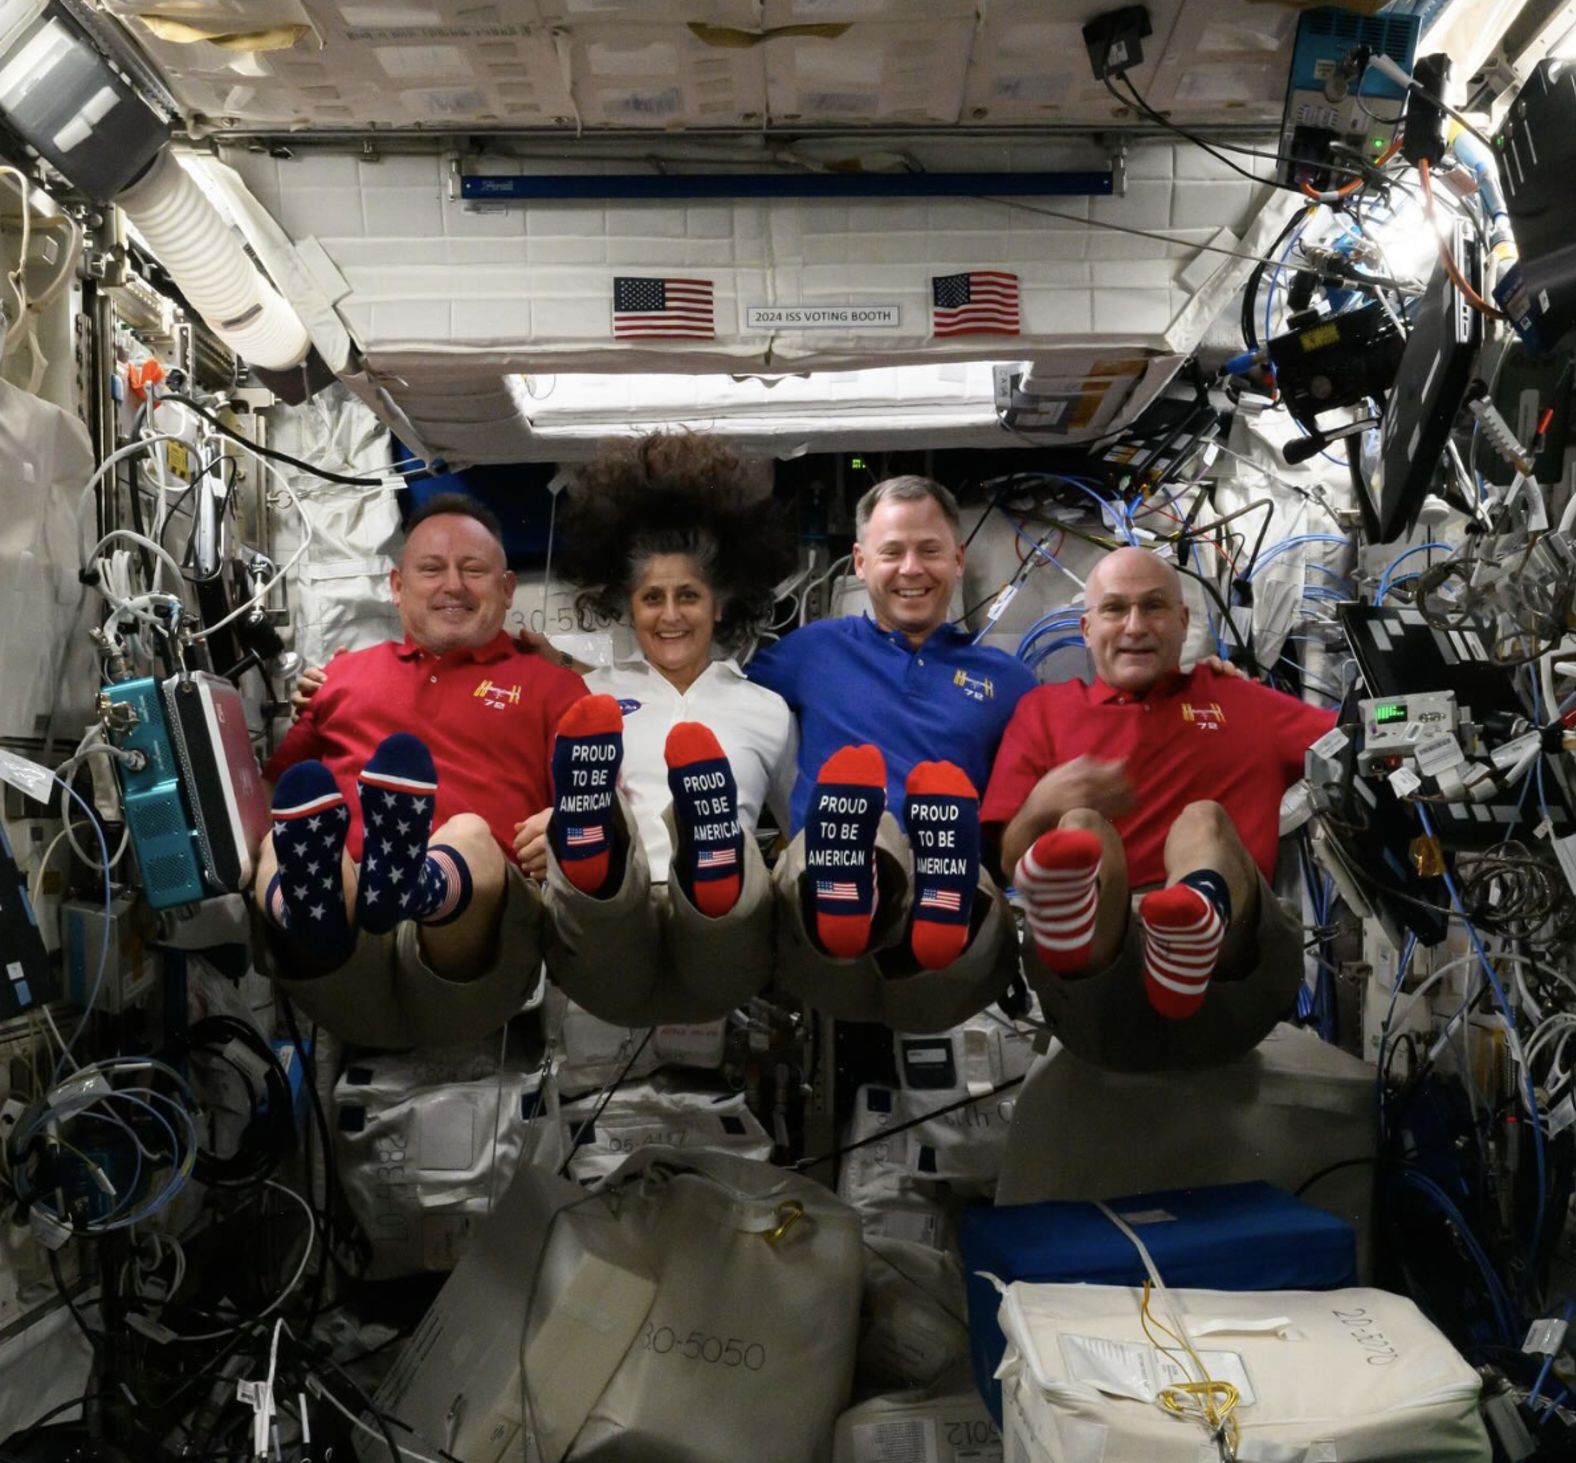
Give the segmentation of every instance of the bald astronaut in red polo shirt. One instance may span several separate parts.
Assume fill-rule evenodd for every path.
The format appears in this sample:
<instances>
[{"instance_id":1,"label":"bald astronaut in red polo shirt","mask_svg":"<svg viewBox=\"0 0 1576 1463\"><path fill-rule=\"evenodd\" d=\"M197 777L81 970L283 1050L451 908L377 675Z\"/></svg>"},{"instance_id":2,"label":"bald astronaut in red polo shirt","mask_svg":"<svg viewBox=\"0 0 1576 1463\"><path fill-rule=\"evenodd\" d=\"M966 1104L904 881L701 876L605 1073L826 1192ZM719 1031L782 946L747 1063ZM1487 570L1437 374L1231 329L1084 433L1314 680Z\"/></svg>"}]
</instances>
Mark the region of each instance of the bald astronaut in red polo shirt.
<instances>
[{"instance_id":1,"label":"bald astronaut in red polo shirt","mask_svg":"<svg viewBox=\"0 0 1576 1463\"><path fill-rule=\"evenodd\" d=\"M1129 1072L1230 1061L1256 1044L1292 1005L1302 973L1302 927L1272 893L1281 797L1302 775L1305 750L1335 723L1334 715L1247 679L1179 665L1189 619L1176 569L1147 550L1126 547L1103 558L1088 579L1082 625L1096 678L1041 687L1023 698L1002 740L980 816L1001 827L1002 858L1026 904L1025 968L1065 1046L1099 1065Z\"/></svg>"},{"instance_id":2,"label":"bald astronaut in red polo shirt","mask_svg":"<svg viewBox=\"0 0 1576 1463\"><path fill-rule=\"evenodd\" d=\"M566 709L587 693L579 676L511 639L502 628L515 585L495 523L486 509L459 495L442 495L414 516L390 585L405 637L337 657L264 771L274 790L274 830L260 851L255 900L269 929L259 945L270 971L311 1013L341 1035L370 1045L403 1046L457 1040L496 1028L524 999L538 975L541 915L540 896L515 863L513 848L518 823L551 804L549 767L555 726ZM344 847L318 848L329 832Z\"/></svg>"}]
</instances>

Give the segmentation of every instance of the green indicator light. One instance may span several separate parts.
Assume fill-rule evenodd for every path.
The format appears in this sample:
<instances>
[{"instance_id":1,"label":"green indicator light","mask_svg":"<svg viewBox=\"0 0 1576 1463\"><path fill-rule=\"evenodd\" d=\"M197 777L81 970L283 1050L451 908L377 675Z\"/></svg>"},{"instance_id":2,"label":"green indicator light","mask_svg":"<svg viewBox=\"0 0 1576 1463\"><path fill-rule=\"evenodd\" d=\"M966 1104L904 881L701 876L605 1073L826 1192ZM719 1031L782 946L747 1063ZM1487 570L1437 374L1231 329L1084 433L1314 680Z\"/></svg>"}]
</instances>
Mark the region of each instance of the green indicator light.
<instances>
[{"instance_id":1,"label":"green indicator light","mask_svg":"<svg viewBox=\"0 0 1576 1463\"><path fill-rule=\"evenodd\" d=\"M852 457L850 460L850 468L853 470L863 470L867 467L865 461L862 457Z\"/></svg>"},{"instance_id":2,"label":"green indicator light","mask_svg":"<svg viewBox=\"0 0 1576 1463\"><path fill-rule=\"evenodd\" d=\"M1374 150L1378 151L1383 149L1386 144L1386 139L1382 138L1374 138L1372 144Z\"/></svg>"},{"instance_id":3,"label":"green indicator light","mask_svg":"<svg viewBox=\"0 0 1576 1463\"><path fill-rule=\"evenodd\" d=\"M1404 703L1392 703L1374 707L1374 721L1376 725L1382 725L1387 723L1406 719L1406 707Z\"/></svg>"}]
</instances>

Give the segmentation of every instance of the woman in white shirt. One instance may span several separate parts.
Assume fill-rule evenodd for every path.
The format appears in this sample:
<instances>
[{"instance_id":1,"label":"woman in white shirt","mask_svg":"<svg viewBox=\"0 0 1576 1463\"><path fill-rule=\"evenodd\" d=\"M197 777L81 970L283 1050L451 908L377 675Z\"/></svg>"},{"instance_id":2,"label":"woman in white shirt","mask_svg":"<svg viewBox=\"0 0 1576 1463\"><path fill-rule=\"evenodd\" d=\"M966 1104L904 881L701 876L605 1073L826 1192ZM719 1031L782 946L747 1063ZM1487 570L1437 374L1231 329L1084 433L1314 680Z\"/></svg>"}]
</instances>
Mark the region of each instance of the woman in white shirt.
<instances>
[{"instance_id":1,"label":"woman in white shirt","mask_svg":"<svg viewBox=\"0 0 1576 1463\"><path fill-rule=\"evenodd\" d=\"M611 444L577 474L569 494L557 574L581 588L580 606L626 624L639 648L634 655L584 673L589 691L614 698L622 715L622 755L610 873L593 894L568 879L542 819L523 825L517 847L526 866L545 867L553 931L548 944L548 969L567 994L600 1018L627 1026L716 1019L764 987L772 970L771 888L753 833L768 800L784 827L796 760L794 719L781 697L747 680L729 652L745 641L772 609L774 587L794 564L792 541L772 509L769 486L716 438L677 432ZM738 896L725 914L703 915L681 877L669 877L678 830L671 804L668 744L674 727L698 722L714 735L733 775L741 837Z\"/></svg>"}]
</instances>

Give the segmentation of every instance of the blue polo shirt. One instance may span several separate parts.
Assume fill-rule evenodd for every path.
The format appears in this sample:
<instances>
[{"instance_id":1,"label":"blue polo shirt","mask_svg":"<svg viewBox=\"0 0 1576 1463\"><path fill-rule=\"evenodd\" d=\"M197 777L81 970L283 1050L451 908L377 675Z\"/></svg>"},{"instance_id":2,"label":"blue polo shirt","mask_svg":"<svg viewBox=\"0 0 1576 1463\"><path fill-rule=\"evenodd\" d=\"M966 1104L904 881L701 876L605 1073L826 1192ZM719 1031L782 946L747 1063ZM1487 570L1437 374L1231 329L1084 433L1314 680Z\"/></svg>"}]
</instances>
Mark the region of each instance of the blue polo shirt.
<instances>
[{"instance_id":1,"label":"blue polo shirt","mask_svg":"<svg viewBox=\"0 0 1576 1463\"><path fill-rule=\"evenodd\" d=\"M871 742L883 752L888 773L888 807L901 823L907 775L922 760L947 760L963 768L983 797L998 744L1020 698L1038 684L1030 668L998 649L974 644L969 632L946 625L936 630L916 651L901 632L883 630L868 614L812 622L758 653L745 669L750 679L780 694L799 719L798 773L791 804L792 832L801 829L815 776L826 759L843 746Z\"/></svg>"}]
</instances>

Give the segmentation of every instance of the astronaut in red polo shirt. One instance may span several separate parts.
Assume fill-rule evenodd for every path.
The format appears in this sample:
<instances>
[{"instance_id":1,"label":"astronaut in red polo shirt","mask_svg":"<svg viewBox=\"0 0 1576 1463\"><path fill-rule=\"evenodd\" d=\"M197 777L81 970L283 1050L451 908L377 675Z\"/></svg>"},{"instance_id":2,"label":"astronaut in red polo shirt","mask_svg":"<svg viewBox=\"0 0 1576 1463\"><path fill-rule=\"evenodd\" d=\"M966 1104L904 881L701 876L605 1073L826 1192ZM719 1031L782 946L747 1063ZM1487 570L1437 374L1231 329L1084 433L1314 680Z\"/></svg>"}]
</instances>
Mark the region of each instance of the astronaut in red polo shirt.
<instances>
[{"instance_id":1,"label":"astronaut in red polo shirt","mask_svg":"<svg viewBox=\"0 0 1576 1463\"><path fill-rule=\"evenodd\" d=\"M430 1045L485 1034L517 1010L538 978L543 917L539 893L512 857L516 826L551 804L549 769L555 726L568 707L587 693L580 677L503 632L514 587L497 521L484 506L461 494L435 496L414 515L389 585L405 631L404 639L337 656L264 771L272 790L272 830L260 851L255 893L262 929L257 943L264 968L317 1019L345 1038L376 1046Z\"/></svg>"},{"instance_id":2,"label":"astronaut in red polo shirt","mask_svg":"<svg viewBox=\"0 0 1576 1463\"><path fill-rule=\"evenodd\" d=\"M1272 893L1281 797L1302 775L1305 750L1334 724L1335 716L1253 681L1200 665L1184 674L1179 662L1190 619L1175 568L1147 550L1124 547L1102 559L1088 579L1082 625L1096 679L1040 687L1023 698L1003 738L981 812L982 822L1001 825L1002 858L1026 904L1025 969L1065 1047L1101 1066L1131 1072L1229 1061L1257 1044L1291 1006L1303 974L1301 924Z\"/></svg>"}]
</instances>

